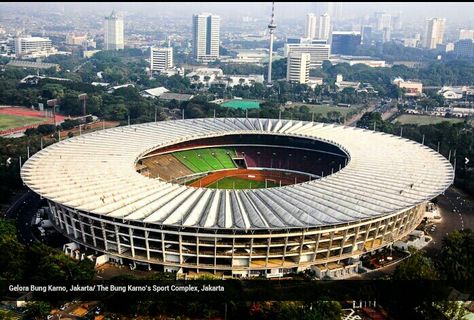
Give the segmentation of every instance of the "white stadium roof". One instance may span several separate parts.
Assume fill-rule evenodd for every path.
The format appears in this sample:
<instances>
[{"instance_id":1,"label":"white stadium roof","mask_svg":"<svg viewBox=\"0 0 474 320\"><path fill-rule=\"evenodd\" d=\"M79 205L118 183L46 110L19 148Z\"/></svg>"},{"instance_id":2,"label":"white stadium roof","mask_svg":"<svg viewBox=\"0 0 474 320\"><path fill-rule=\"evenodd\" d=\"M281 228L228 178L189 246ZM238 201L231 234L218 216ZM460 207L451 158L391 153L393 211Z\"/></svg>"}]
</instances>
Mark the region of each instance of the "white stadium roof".
<instances>
[{"instance_id":1,"label":"white stadium roof","mask_svg":"<svg viewBox=\"0 0 474 320\"><path fill-rule=\"evenodd\" d=\"M68 207L110 217L173 226L197 227L215 229L281 229L322 226L355 222L402 211L432 198L443 192L452 182L454 177L453 168L445 158L433 150L416 142L384 133L337 125L297 121L270 119L219 118L215 119L194 119L159 122L103 130L61 141L35 154L22 166L21 175L25 183L34 191L43 197ZM252 134L258 133L297 136L335 142L351 155L347 166L333 174L317 180L276 188L245 190L220 190L189 187L146 177L135 171L135 164L141 156L159 147L201 137L219 136L225 134Z\"/></svg>"}]
</instances>

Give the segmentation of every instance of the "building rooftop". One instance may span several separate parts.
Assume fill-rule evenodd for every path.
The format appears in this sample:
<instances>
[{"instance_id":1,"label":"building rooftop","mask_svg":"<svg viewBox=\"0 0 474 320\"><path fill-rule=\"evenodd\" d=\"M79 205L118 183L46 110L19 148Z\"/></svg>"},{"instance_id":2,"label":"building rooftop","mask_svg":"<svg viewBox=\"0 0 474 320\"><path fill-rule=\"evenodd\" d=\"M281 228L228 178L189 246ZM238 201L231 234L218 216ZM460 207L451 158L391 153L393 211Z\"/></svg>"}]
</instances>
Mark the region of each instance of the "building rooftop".
<instances>
[{"instance_id":1,"label":"building rooftop","mask_svg":"<svg viewBox=\"0 0 474 320\"><path fill-rule=\"evenodd\" d=\"M431 149L416 142L400 137L358 128L312 122L271 119L218 118L168 121L113 128L74 137L54 144L36 153L22 167L21 176L25 184L42 197L71 208L117 219L132 220L161 225L221 229L281 229L325 226L352 223L389 215L411 208L433 198L443 192L453 182L454 174L452 166L443 156ZM346 167L331 175L312 181L288 186L265 189L239 190L227 190L195 188L146 177L136 172L135 164L141 156L157 148L193 139L231 134L257 134L255 133L310 138L337 145L349 154L350 159Z\"/></svg>"}]
</instances>

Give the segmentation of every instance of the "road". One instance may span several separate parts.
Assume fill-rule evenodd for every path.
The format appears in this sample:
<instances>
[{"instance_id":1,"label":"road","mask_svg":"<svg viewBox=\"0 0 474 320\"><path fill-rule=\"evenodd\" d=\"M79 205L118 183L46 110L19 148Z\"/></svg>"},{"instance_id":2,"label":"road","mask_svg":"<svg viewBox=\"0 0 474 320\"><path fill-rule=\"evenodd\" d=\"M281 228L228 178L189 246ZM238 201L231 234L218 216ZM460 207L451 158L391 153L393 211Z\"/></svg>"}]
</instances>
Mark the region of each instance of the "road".
<instances>
[{"instance_id":1,"label":"road","mask_svg":"<svg viewBox=\"0 0 474 320\"><path fill-rule=\"evenodd\" d=\"M455 230L474 229L474 198L466 194L460 190L454 187L451 187L446 190L445 194L438 197L438 204L439 212L442 218L441 223L436 224L436 228L433 232L429 231L428 234L434 239L425 249L428 255L433 256L441 247L443 237Z\"/></svg>"},{"instance_id":2,"label":"road","mask_svg":"<svg viewBox=\"0 0 474 320\"><path fill-rule=\"evenodd\" d=\"M460 190L454 187L451 187L446 190L444 194L437 197L437 203L442 220L441 222L436 224L436 229L432 232L430 231L431 225L427 233L434 239L423 249L429 257L433 257L438 253L441 247L443 237L456 230L461 230L469 228L474 230L474 198L466 194ZM376 279L393 272L396 268L396 264L368 273L355 276L350 279L361 279L365 280L372 279Z\"/></svg>"},{"instance_id":3,"label":"road","mask_svg":"<svg viewBox=\"0 0 474 320\"><path fill-rule=\"evenodd\" d=\"M351 126L355 127L357 123L357 121L359 121L365 112L372 112L375 110L376 106L377 105L371 103L371 104L368 109L363 112L360 113L355 115L351 118L347 120L344 124L346 126Z\"/></svg>"},{"instance_id":4,"label":"road","mask_svg":"<svg viewBox=\"0 0 474 320\"><path fill-rule=\"evenodd\" d=\"M31 243L36 240L32 232L32 221L33 217L36 213L41 204L41 200L39 196L35 193L28 189L23 195L19 197L7 211L5 215L6 217L11 219L15 219L19 235L19 240L23 243L27 244Z\"/></svg>"}]
</instances>

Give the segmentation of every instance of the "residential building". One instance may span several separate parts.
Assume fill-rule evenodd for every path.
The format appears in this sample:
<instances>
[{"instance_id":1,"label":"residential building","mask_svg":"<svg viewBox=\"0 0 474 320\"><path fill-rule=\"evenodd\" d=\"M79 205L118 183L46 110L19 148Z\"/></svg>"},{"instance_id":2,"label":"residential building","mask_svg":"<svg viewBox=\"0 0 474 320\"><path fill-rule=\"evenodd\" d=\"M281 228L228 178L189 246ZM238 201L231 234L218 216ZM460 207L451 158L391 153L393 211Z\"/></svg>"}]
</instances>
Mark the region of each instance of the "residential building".
<instances>
[{"instance_id":1,"label":"residential building","mask_svg":"<svg viewBox=\"0 0 474 320\"><path fill-rule=\"evenodd\" d=\"M446 18L430 18L426 20L425 35L423 41L423 47L430 49L435 49L437 44L439 44L443 42L445 28Z\"/></svg>"},{"instance_id":2,"label":"residential building","mask_svg":"<svg viewBox=\"0 0 474 320\"><path fill-rule=\"evenodd\" d=\"M306 15L308 16L307 17L306 34L306 38L312 39L316 38L317 21L317 17L314 13L310 13Z\"/></svg>"},{"instance_id":3,"label":"residential building","mask_svg":"<svg viewBox=\"0 0 474 320\"><path fill-rule=\"evenodd\" d=\"M451 43L447 43L437 44L436 46L436 50L441 53L443 53L450 52L454 50L454 43L450 42Z\"/></svg>"},{"instance_id":4,"label":"residential building","mask_svg":"<svg viewBox=\"0 0 474 320\"><path fill-rule=\"evenodd\" d=\"M48 38L37 37L33 37L29 36L30 37L19 37L15 38L14 49L15 47L15 56L20 57L29 54L47 55L56 50L52 46L52 41Z\"/></svg>"},{"instance_id":5,"label":"residential building","mask_svg":"<svg viewBox=\"0 0 474 320\"><path fill-rule=\"evenodd\" d=\"M170 47L166 48L151 47L150 50L150 69L152 72L155 71L161 71L165 70L170 69L173 67L173 48Z\"/></svg>"},{"instance_id":6,"label":"residential building","mask_svg":"<svg viewBox=\"0 0 474 320\"><path fill-rule=\"evenodd\" d=\"M288 44L288 43L284 45L284 56L288 58L291 53L310 53L310 62L309 69L315 69L321 67L324 60L329 60L330 50L331 52L331 46L327 44L313 44L309 43L293 44Z\"/></svg>"},{"instance_id":7,"label":"residential building","mask_svg":"<svg viewBox=\"0 0 474 320\"><path fill-rule=\"evenodd\" d=\"M192 28L193 38L193 57L197 60L212 61L219 58L220 32L220 17L209 13L203 13L201 14L193 15L193 24Z\"/></svg>"},{"instance_id":8,"label":"residential building","mask_svg":"<svg viewBox=\"0 0 474 320\"><path fill-rule=\"evenodd\" d=\"M66 36L66 44L71 45L82 45L83 42L87 40L87 34L81 35L69 34L67 35Z\"/></svg>"},{"instance_id":9,"label":"residential building","mask_svg":"<svg viewBox=\"0 0 474 320\"><path fill-rule=\"evenodd\" d=\"M105 50L117 50L124 49L124 25L123 18L115 13L115 11L112 11L111 16L105 17L104 24L104 46Z\"/></svg>"},{"instance_id":10,"label":"residential building","mask_svg":"<svg viewBox=\"0 0 474 320\"><path fill-rule=\"evenodd\" d=\"M326 13L319 17L319 20L317 32L317 38L319 39L328 40L330 36L331 32L331 20L330 16Z\"/></svg>"},{"instance_id":11,"label":"residential building","mask_svg":"<svg viewBox=\"0 0 474 320\"><path fill-rule=\"evenodd\" d=\"M361 33L354 31L332 31L331 54L354 55L358 47L361 43Z\"/></svg>"},{"instance_id":12,"label":"residential building","mask_svg":"<svg viewBox=\"0 0 474 320\"><path fill-rule=\"evenodd\" d=\"M297 52L293 52L288 55L287 70L287 82L293 82L303 84L307 83L309 79L309 74L311 54L307 53Z\"/></svg>"},{"instance_id":13,"label":"residential building","mask_svg":"<svg viewBox=\"0 0 474 320\"><path fill-rule=\"evenodd\" d=\"M471 30L461 29L460 32L459 36L459 40L470 39L470 40L474 40L474 31L472 28Z\"/></svg>"}]
</instances>

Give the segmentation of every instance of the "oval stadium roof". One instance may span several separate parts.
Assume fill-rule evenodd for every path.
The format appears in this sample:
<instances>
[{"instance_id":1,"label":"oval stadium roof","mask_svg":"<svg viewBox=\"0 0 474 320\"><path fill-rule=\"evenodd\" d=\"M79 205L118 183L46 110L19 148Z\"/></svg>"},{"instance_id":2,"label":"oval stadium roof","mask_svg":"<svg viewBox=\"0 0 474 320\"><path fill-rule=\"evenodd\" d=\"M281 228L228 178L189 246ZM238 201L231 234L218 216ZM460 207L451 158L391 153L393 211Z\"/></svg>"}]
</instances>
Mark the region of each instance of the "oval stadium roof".
<instances>
[{"instance_id":1,"label":"oval stadium roof","mask_svg":"<svg viewBox=\"0 0 474 320\"><path fill-rule=\"evenodd\" d=\"M416 142L388 134L350 127L322 123L271 119L219 118L215 119L191 119L142 124L99 131L65 140L50 146L32 156L21 169L21 176L26 185L43 197L71 208L116 218L173 226L196 227L211 229L280 229L325 226L359 221L398 212L433 198L441 193L452 183L454 176L453 168L443 156L431 149ZM276 188L245 190L220 190L189 187L146 177L136 172L135 164L141 156L158 147L172 144L191 139L228 134L247 134L279 134L314 138L339 144L350 155L350 161L342 170L320 179L294 185Z\"/></svg>"}]
</instances>

